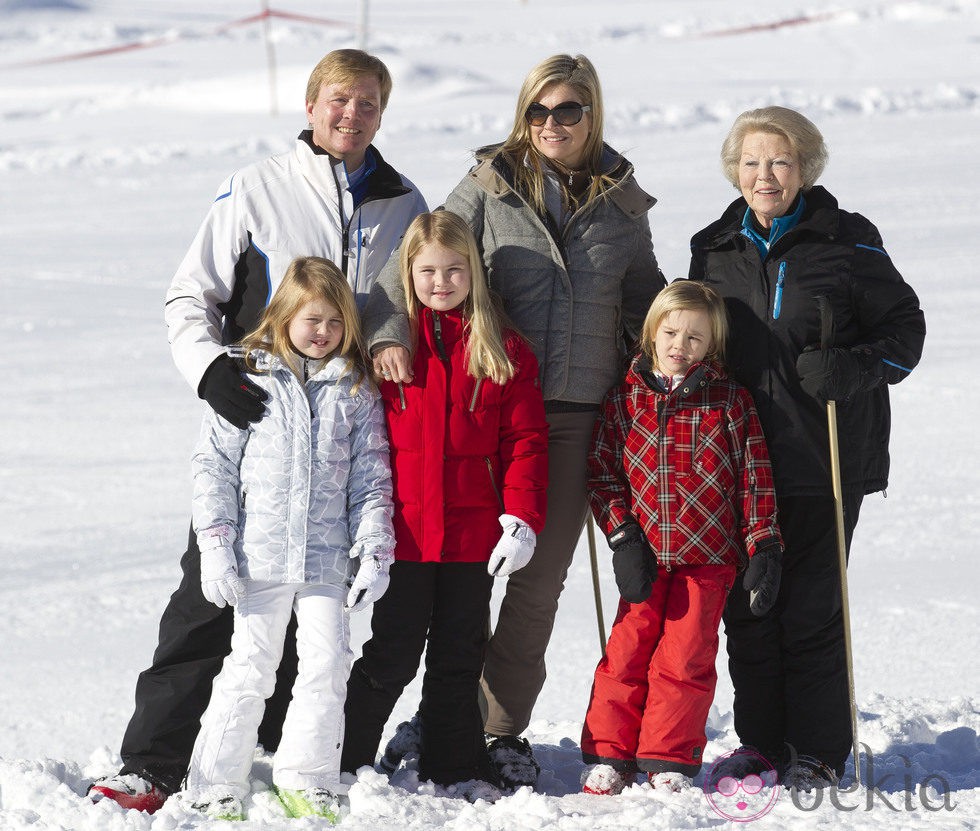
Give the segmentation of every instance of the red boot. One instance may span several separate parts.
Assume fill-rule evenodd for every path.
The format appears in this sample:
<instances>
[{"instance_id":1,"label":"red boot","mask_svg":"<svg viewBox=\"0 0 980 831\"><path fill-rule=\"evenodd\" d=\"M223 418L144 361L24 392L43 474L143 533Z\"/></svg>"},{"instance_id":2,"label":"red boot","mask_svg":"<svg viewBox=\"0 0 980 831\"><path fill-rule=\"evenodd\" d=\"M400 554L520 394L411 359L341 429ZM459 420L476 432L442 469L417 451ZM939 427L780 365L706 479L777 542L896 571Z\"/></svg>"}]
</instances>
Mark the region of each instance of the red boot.
<instances>
[{"instance_id":1,"label":"red boot","mask_svg":"<svg viewBox=\"0 0 980 831\"><path fill-rule=\"evenodd\" d=\"M596 764L586 768L582 774L583 793L608 796L616 795L620 793L627 787L635 783L635 774L617 770L609 764Z\"/></svg>"},{"instance_id":2,"label":"red boot","mask_svg":"<svg viewBox=\"0 0 980 831\"><path fill-rule=\"evenodd\" d=\"M94 803L106 799L112 800L125 809L132 809L152 814L162 807L169 796L156 786L136 774L118 774L98 779L89 789L88 796Z\"/></svg>"}]
</instances>

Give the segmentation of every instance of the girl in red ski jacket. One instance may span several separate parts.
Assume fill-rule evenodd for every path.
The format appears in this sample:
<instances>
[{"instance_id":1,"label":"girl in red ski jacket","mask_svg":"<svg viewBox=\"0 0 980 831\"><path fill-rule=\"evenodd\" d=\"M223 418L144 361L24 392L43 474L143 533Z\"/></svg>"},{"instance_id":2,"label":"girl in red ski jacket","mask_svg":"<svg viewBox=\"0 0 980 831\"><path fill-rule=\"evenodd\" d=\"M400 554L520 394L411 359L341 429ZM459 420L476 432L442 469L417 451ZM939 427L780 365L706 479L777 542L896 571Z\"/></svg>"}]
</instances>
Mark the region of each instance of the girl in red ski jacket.
<instances>
[{"instance_id":1,"label":"girl in red ski jacket","mask_svg":"<svg viewBox=\"0 0 980 831\"><path fill-rule=\"evenodd\" d=\"M383 729L405 685L416 675L424 648L427 656L420 709L420 778L446 785L469 782L460 792L486 796L490 773L478 704L478 685L483 663L493 576L504 576L528 563L545 520L547 477L547 428L535 357L522 338L503 327L488 292L476 244L468 225L454 213L438 211L421 215L408 227L399 255L409 317L415 333L412 383L400 385L384 379L380 385L390 440L397 544L386 604L374 606L371 637L351 672L346 708L347 724L341 769L351 772L364 765L373 765Z\"/></svg>"},{"instance_id":2,"label":"girl in red ski jacket","mask_svg":"<svg viewBox=\"0 0 980 831\"><path fill-rule=\"evenodd\" d=\"M682 280L663 289L654 301L644 322L640 355L633 361L623 384L607 393L595 431L590 459L589 495L593 512L612 549L615 576L622 598L603 658L597 667L581 743L583 759L590 764L582 778L585 793L615 794L634 781L637 770L647 773L654 787L675 790L688 786L701 767L707 717L715 690L719 624L727 593L745 556L752 557L744 579L756 614L764 614L775 600L779 579L782 542L777 523L772 474L764 437L750 394L727 379L720 365L727 333L725 306L718 294L704 285Z\"/></svg>"}]
</instances>

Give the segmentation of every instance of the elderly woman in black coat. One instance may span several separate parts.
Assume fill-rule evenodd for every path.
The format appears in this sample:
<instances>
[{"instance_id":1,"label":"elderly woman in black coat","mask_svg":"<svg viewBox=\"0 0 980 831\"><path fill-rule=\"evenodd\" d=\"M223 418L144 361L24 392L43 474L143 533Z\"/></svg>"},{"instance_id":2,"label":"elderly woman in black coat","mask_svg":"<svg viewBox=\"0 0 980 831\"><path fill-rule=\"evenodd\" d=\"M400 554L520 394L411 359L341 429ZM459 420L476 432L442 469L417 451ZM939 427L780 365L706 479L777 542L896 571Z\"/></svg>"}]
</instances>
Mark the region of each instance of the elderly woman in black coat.
<instances>
[{"instance_id":1,"label":"elderly woman in black coat","mask_svg":"<svg viewBox=\"0 0 980 831\"><path fill-rule=\"evenodd\" d=\"M721 158L726 177L741 193L719 219L693 236L690 277L712 285L725 298L732 324L728 355L732 375L752 392L768 442L775 478L779 519L785 542L778 599L770 614L756 618L749 609L749 592L738 582L729 597L724 619L734 695L735 726L743 748L714 767L713 778L759 772L771 763L785 786L806 790L835 784L842 775L852 742L835 517L825 401L836 400L846 545L848 549L864 495L887 487L890 419L888 385L903 381L919 361L925 333L924 318L915 294L892 263L875 226L863 216L840 209L834 196L816 183L829 157L820 131L801 114L780 106L741 113L723 143ZM832 345L821 349L821 319L832 320Z\"/></svg>"}]
</instances>

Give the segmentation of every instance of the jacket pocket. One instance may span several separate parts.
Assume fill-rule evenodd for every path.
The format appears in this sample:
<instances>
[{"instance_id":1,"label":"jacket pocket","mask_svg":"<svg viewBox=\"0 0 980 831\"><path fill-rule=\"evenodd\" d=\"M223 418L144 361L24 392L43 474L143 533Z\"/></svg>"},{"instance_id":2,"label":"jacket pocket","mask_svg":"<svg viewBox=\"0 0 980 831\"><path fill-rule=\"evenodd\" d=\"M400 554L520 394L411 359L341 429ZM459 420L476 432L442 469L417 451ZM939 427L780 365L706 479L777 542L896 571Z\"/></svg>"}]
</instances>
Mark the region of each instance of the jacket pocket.
<instances>
[{"instance_id":1,"label":"jacket pocket","mask_svg":"<svg viewBox=\"0 0 980 831\"><path fill-rule=\"evenodd\" d=\"M498 487L492 461L489 456L485 456L484 459L488 473L490 484L499 506L501 513L505 513L503 498L499 487Z\"/></svg>"},{"instance_id":2,"label":"jacket pocket","mask_svg":"<svg viewBox=\"0 0 980 831\"><path fill-rule=\"evenodd\" d=\"M721 412L715 409L694 411L690 420L690 435L685 439L679 436L677 447L677 475L716 476L726 467L730 465L730 450L727 436L723 427L723 418Z\"/></svg>"}]
</instances>

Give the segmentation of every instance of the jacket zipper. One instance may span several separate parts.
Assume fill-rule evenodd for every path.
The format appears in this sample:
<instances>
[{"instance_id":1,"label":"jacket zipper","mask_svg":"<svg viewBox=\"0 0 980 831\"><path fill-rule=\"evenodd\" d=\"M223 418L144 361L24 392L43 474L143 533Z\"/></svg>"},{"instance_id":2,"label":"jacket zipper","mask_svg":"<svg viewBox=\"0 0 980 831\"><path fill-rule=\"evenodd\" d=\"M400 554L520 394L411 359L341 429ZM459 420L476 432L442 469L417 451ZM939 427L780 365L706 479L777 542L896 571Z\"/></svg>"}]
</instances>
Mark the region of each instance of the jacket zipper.
<instances>
[{"instance_id":1,"label":"jacket zipper","mask_svg":"<svg viewBox=\"0 0 980 831\"><path fill-rule=\"evenodd\" d=\"M786 260L779 263L773 309L773 320L780 318L782 300L786 273Z\"/></svg>"},{"instance_id":2,"label":"jacket zipper","mask_svg":"<svg viewBox=\"0 0 980 831\"><path fill-rule=\"evenodd\" d=\"M473 393L471 399L469 408L469 412L474 412L477 400L478 395L482 384L483 378L477 378Z\"/></svg>"},{"instance_id":3,"label":"jacket zipper","mask_svg":"<svg viewBox=\"0 0 980 831\"><path fill-rule=\"evenodd\" d=\"M494 474L492 462L489 456L485 456L484 459L487 467L491 485L496 496L502 513L505 513L504 503L500 492L497 486Z\"/></svg>"},{"instance_id":4,"label":"jacket zipper","mask_svg":"<svg viewBox=\"0 0 980 831\"><path fill-rule=\"evenodd\" d=\"M658 432L657 440L658 444L658 461L661 457L661 449L664 445L665 441L665 429L667 418L667 396L657 400L657 410ZM662 519L663 512L663 506L660 500L660 490L664 485L666 477L661 475L658 487L657 507L658 517ZM669 561L662 564L666 572L670 573L671 569L671 565ZM659 558L655 557L655 562L659 564ZM666 466L663 466L662 470L666 470Z\"/></svg>"},{"instance_id":5,"label":"jacket zipper","mask_svg":"<svg viewBox=\"0 0 980 831\"><path fill-rule=\"evenodd\" d=\"M702 417L701 410L696 410L693 415L692 436L692 447L691 468L693 473L697 465L697 462L702 441L700 433L700 428Z\"/></svg>"},{"instance_id":6,"label":"jacket zipper","mask_svg":"<svg viewBox=\"0 0 980 831\"><path fill-rule=\"evenodd\" d=\"M449 361L442 335L441 315L437 312L433 312L433 320L434 336L438 353L441 360L445 362Z\"/></svg>"}]
</instances>

